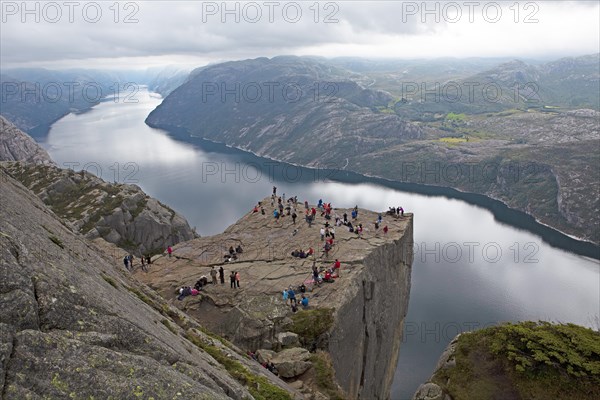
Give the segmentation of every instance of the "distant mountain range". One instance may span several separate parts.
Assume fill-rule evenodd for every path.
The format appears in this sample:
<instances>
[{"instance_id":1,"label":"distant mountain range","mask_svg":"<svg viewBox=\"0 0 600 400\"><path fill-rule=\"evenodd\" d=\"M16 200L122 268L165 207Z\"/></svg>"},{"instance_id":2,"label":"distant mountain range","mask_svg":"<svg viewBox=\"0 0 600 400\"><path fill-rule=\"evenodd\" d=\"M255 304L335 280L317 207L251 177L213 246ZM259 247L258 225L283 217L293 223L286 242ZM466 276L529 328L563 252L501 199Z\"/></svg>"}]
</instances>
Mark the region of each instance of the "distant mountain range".
<instances>
[{"instance_id":1,"label":"distant mountain range","mask_svg":"<svg viewBox=\"0 0 600 400\"><path fill-rule=\"evenodd\" d=\"M84 112L100 102L109 99L114 100L119 94L132 96L138 91L140 86L146 86L164 96L168 95L171 91L185 81L189 73L189 69L174 67L164 67L138 71L108 71L77 69L60 71L37 68L11 69L0 73L0 114L12 122L19 128L38 140L43 140L47 134L50 127L55 121L72 112Z\"/></svg>"},{"instance_id":2,"label":"distant mountain range","mask_svg":"<svg viewBox=\"0 0 600 400\"><path fill-rule=\"evenodd\" d=\"M181 140L192 142L198 137L216 141L277 160L309 166L341 168L400 181L450 187L469 192L484 194L532 215L540 221L563 231L596 243L600 243L600 200L597 150L600 143L598 120L600 116L598 54L535 65L517 61L506 62L489 69L485 62L478 73L467 75L478 68L475 60L457 75L451 73L457 68L454 62L446 72L438 62L429 70L420 62L397 71L368 70L369 62L326 60L313 57L287 57L263 58L212 65L193 71L187 81L171 93L147 118L147 125L165 129ZM472 97L465 91L459 99L452 99L450 92L426 93L437 83L473 87ZM410 96L399 94L409 83L417 83ZM458 171L458 178L448 178L448 167ZM428 78L418 83L419 76Z\"/></svg>"}]
</instances>

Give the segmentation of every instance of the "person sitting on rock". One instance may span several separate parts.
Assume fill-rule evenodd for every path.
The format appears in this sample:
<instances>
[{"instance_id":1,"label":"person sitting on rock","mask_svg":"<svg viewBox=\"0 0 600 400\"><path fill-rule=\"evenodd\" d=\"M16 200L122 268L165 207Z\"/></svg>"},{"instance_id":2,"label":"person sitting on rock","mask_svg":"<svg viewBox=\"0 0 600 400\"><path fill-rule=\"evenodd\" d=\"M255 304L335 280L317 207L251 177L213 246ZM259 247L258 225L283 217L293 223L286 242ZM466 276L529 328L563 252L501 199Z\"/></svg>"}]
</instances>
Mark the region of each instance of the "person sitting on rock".
<instances>
[{"instance_id":1,"label":"person sitting on rock","mask_svg":"<svg viewBox=\"0 0 600 400\"><path fill-rule=\"evenodd\" d=\"M191 289L189 286L185 286L180 288L179 293L180 293L177 299L180 301L187 296L190 296L191 294Z\"/></svg>"},{"instance_id":2,"label":"person sitting on rock","mask_svg":"<svg viewBox=\"0 0 600 400\"><path fill-rule=\"evenodd\" d=\"M243 253L243 249L241 245L238 245L235 250L236 253L239 254Z\"/></svg>"},{"instance_id":3,"label":"person sitting on rock","mask_svg":"<svg viewBox=\"0 0 600 400\"><path fill-rule=\"evenodd\" d=\"M229 250L228 250L230 255L233 255L235 252L234 248L232 247L234 246L230 246Z\"/></svg>"},{"instance_id":4,"label":"person sitting on rock","mask_svg":"<svg viewBox=\"0 0 600 400\"><path fill-rule=\"evenodd\" d=\"M323 278L323 282L332 283L334 282L331 272L328 270L327 270Z\"/></svg>"},{"instance_id":5,"label":"person sitting on rock","mask_svg":"<svg viewBox=\"0 0 600 400\"><path fill-rule=\"evenodd\" d=\"M200 279L195 283L194 287L196 290L201 291L203 286L203 284L201 280Z\"/></svg>"},{"instance_id":6,"label":"person sitting on rock","mask_svg":"<svg viewBox=\"0 0 600 400\"><path fill-rule=\"evenodd\" d=\"M303 307L303 309L307 309L309 304L309 302L308 298L304 295L302 295L301 299L301 303Z\"/></svg>"}]
</instances>

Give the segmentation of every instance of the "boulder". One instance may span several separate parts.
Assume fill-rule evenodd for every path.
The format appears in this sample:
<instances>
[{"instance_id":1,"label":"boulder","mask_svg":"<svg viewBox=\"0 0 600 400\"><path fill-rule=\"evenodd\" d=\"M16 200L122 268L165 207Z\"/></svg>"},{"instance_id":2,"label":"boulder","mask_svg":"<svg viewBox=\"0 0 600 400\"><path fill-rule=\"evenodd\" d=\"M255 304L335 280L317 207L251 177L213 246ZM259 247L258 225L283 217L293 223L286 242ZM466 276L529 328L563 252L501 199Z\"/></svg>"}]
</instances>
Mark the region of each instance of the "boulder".
<instances>
[{"instance_id":1,"label":"boulder","mask_svg":"<svg viewBox=\"0 0 600 400\"><path fill-rule=\"evenodd\" d=\"M301 348L289 348L291 349L286 349L275 355L271 360L276 367L281 377L288 378L292 378L300 375L307 371L311 367L312 363L308 361L310 357L310 354L308 350Z\"/></svg>"},{"instance_id":2,"label":"boulder","mask_svg":"<svg viewBox=\"0 0 600 400\"><path fill-rule=\"evenodd\" d=\"M431 382L427 382L429 383L422 384L417 390L412 400L451 400L450 396L444 394L440 386Z\"/></svg>"},{"instance_id":3,"label":"boulder","mask_svg":"<svg viewBox=\"0 0 600 400\"><path fill-rule=\"evenodd\" d=\"M256 351L256 355L258 359L259 363L264 364L264 363L269 361L273 358L276 353L273 351L264 349L260 349Z\"/></svg>"},{"instance_id":4,"label":"boulder","mask_svg":"<svg viewBox=\"0 0 600 400\"><path fill-rule=\"evenodd\" d=\"M282 348L285 348L298 347L300 344L298 335L292 332L282 332L277 335L277 340L281 345Z\"/></svg>"}]
</instances>

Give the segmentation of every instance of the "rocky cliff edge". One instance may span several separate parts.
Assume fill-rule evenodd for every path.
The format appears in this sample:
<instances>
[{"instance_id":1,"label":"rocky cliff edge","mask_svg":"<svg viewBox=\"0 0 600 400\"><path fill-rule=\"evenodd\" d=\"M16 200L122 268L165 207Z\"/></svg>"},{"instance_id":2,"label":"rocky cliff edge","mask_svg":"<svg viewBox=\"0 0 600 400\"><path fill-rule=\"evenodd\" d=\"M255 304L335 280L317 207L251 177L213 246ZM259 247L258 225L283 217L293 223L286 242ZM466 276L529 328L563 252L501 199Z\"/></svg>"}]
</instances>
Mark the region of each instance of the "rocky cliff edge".
<instances>
[{"instance_id":1,"label":"rocky cliff edge","mask_svg":"<svg viewBox=\"0 0 600 400\"><path fill-rule=\"evenodd\" d=\"M407 311L412 257L412 213L403 217L383 215L383 221L376 230L377 213L361 209L354 225L363 224L364 230L361 235L349 232L345 226L335 227L334 247L327 257L323 254L320 230L326 221L319 210L311 227L304 221L304 206L298 203L296 224L288 214L276 220L269 198L261 201L266 213L250 211L221 234L176 244L172 258L162 257L154 262L148 273L138 270L137 276L171 302L214 331L226 337L246 350L279 349L282 344L279 335L289 330L299 332L302 345L311 351L322 349L330 354L336 378L348 398L372 399L389 397L389 391L399 351L404 319ZM176 290L183 285L191 286L204 275L211 281L210 269L224 267L225 284L206 285L199 295L177 300ZM282 290L291 286L295 288L304 283L309 299L309 310L294 314L282 298ZM334 283L312 284L311 273L313 264L322 269L331 267L337 258L341 263L341 273ZM329 325L318 327L327 317L324 312L321 319L310 320L310 310L331 310L333 317ZM231 289L229 278L231 271L239 271L242 283L239 289ZM302 259L290 255L296 249L308 250L312 246L316 256ZM240 245L243 250L236 260L227 261L228 248ZM342 217L346 212L350 221L350 209L335 209L332 213ZM304 375L295 378L303 381ZM314 325L314 333L308 325Z\"/></svg>"}]
</instances>

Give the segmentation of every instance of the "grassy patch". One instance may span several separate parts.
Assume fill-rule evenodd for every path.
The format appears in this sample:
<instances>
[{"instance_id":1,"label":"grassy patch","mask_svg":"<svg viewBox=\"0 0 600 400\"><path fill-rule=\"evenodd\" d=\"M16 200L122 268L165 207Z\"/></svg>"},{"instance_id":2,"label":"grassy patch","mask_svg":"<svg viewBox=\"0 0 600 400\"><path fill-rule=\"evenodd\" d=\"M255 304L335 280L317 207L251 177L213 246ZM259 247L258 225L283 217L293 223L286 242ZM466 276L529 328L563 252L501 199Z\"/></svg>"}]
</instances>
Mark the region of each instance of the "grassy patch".
<instances>
[{"instance_id":1,"label":"grassy patch","mask_svg":"<svg viewBox=\"0 0 600 400\"><path fill-rule=\"evenodd\" d=\"M288 392L271 383L264 377L253 374L240 362L230 357L217 347L204 342L197 336L189 332L185 335L188 340L207 353L226 369L230 375L246 386L253 397L257 400L293 400Z\"/></svg>"},{"instance_id":2,"label":"grassy patch","mask_svg":"<svg viewBox=\"0 0 600 400\"><path fill-rule=\"evenodd\" d=\"M463 143L468 141L467 138L463 137L441 137L443 138L439 138L438 141L449 144L456 144Z\"/></svg>"},{"instance_id":3,"label":"grassy patch","mask_svg":"<svg viewBox=\"0 0 600 400\"><path fill-rule=\"evenodd\" d=\"M332 308L317 308L309 310L303 310L299 311L292 316L293 325L289 330L299 335L304 342L311 342L315 340L330 329L334 321Z\"/></svg>"},{"instance_id":4,"label":"grassy patch","mask_svg":"<svg viewBox=\"0 0 600 400\"><path fill-rule=\"evenodd\" d=\"M440 371L436 375L433 380L447 389L455 400L479 398L576 399L600 399L600 333L573 324L557 325L544 322L525 322L518 324L509 324L498 327L494 327L463 335L459 339L456 352L456 367Z\"/></svg>"},{"instance_id":5,"label":"grassy patch","mask_svg":"<svg viewBox=\"0 0 600 400\"><path fill-rule=\"evenodd\" d=\"M310 361L311 361L315 370L317 387L332 400L341 400L345 399L343 392L339 389L335 382L335 375L331 359L328 353L321 351L317 351L315 354L311 355Z\"/></svg>"},{"instance_id":6,"label":"grassy patch","mask_svg":"<svg viewBox=\"0 0 600 400\"><path fill-rule=\"evenodd\" d=\"M107 275L102 275L102 278L113 287L118 289L117 283L110 277L106 276Z\"/></svg>"},{"instance_id":7,"label":"grassy patch","mask_svg":"<svg viewBox=\"0 0 600 400\"><path fill-rule=\"evenodd\" d=\"M137 289L132 287L127 287L128 290L134 294L141 300L150 306L156 309L154 302L148 297L143 293Z\"/></svg>"},{"instance_id":8,"label":"grassy patch","mask_svg":"<svg viewBox=\"0 0 600 400\"><path fill-rule=\"evenodd\" d=\"M167 319L163 319L162 318L161 323L169 329L172 333L177 334L177 330L175 329Z\"/></svg>"},{"instance_id":9,"label":"grassy patch","mask_svg":"<svg viewBox=\"0 0 600 400\"><path fill-rule=\"evenodd\" d=\"M62 249L64 249L65 248L63 242L57 237L53 235L49 235L51 236L48 236L50 240Z\"/></svg>"}]
</instances>

